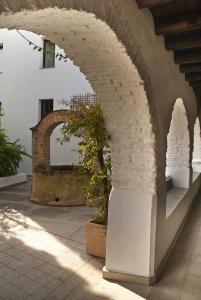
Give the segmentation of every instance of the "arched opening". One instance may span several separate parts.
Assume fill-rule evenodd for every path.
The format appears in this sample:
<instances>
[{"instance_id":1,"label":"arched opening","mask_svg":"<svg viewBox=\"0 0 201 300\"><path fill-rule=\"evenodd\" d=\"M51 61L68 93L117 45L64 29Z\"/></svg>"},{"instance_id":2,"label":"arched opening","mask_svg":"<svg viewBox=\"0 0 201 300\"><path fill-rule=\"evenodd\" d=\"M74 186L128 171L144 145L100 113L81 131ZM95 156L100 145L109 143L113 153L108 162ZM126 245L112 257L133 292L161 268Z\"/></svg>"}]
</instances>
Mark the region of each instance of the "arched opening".
<instances>
[{"instance_id":1,"label":"arched opening","mask_svg":"<svg viewBox=\"0 0 201 300\"><path fill-rule=\"evenodd\" d=\"M49 43L49 49L46 45L47 40L44 36L35 34L29 31L0 29L0 52L3 63L0 72L0 81L1 89L0 96L4 114L2 120L2 128L5 128L11 140L19 139L19 141L25 148L27 153L31 154L31 133L29 128L38 123L43 116L50 111L67 108L64 101L69 99L74 95L83 95L93 92L92 88L87 80L78 67L73 64L72 60L63 58L64 54L63 50L53 43ZM18 171L31 175L32 172L31 159L24 156ZM56 146L56 135L54 145L59 151L55 158L58 158L60 151L64 155L63 147ZM69 150L69 156L73 155ZM35 49L36 45L41 48ZM59 54L63 55L61 60ZM12 81L12 89L10 86ZM14 117L18 114L18 118ZM45 53L45 47L47 48Z\"/></svg>"},{"instance_id":2,"label":"arched opening","mask_svg":"<svg viewBox=\"0 0 201 300\"><path fill-rule=\"evenodd\" d=\"M192 159L192 163L193 171L196 172L201 172L201 137L200 122L198 118L197 117L194 127L194 146Z\"/></svg>"},{"instance_id":3,"label":"arched opening","mask_svg":"<svg viewBox=\"0 0 201 300\"><path fill-rule=\"evenodd\" d=\"M146 276L154 273L154 244L150 237L155 234L156 202L156 175L155 152L155 136L153 132L149 103L143 83L136 67L129 56L124 46L118 39L114 31L104 22L96 18L94 14L73 10L61 10L53 8L36 11L16 13L14 18L9 14L1 17L0 26L28 30L42 35L59 45L80 69L92 85L94 91L97 95L97 100L101 105L104 115L107 129L111 137L112 169L112 190L109 205L109 214L107 240L107 250L106 265L107 269L122 273ZM40 140L38 149L33 142L33 159L36 152L40 152L40 160L38 155L33 167L48 168L50 161L50 154L48 149L49 137L55 127L64 122L63 118L57 122L45 133L42 121L40 128L43 139ZM128 235L128 231L132 236Z\"/></svg>"},{"instance_id":4,"label":"arched opening","mask_svg":"<svg viewBox=\"0 0 201 300\"><path fill-rule=\"evenodd\" d=\"M167 138L166 166L166 176L168 184L167 186L168 194L167 192L166 214L168 217L183 197L189 187L190 183L190 139L188 127L188 121L186 111L182 99L177 99L173 109L171 121L169 130Z\"/></svg>"},{"instance_id":5,"label":"arched opening","mask_svg":"<svg viewBox=\"0 0 201 300\"><path fill-rule=\"evenodd\" d=\"M54 129L50 138L50 166L54 166L77 165L79 161L79 156L77 152L76 151L78 148L79 139L75 137L72 137L69 143L65 144L61 144L60 142L61 136L61 130L63 126L63 124L61 124Z\"/></svg>"},{"instance_id":6,"label":"arched opening","mask_svg":"<svg viewBox=\"0 0 201 300\"><path fill-rule=\"evenodd\" d=\"M39 204L63 206L71 206L86 205L86 199L82 189L82 186L88 181L88 177L83 175L75 176L73 166L67 164L51 166L51 144L50 140L53 132L59 125L63 123L68 124L68 119L67 110L62 110L58 111L54 111L50 113L39 122L38 125L32 128L33 161L32 187L31 196L32 201Z\"/></svg>"}]
</instances>

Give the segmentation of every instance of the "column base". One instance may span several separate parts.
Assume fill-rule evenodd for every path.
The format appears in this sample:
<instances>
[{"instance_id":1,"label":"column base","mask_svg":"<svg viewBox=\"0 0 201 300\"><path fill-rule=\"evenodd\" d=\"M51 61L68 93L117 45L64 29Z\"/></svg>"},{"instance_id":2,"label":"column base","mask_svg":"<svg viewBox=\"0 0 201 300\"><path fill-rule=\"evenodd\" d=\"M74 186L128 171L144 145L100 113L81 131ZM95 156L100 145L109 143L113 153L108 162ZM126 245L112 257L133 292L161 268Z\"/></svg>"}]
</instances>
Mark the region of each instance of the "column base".
<instances>
[{"instance_id":1,"label":"column base","mask_svg":"<svg viewBox=\"0 0 201 300\"><path fill-rule=\"evenodd\" d=\"M106 269L106 267L104 267L103 270L103 278L106 279L111 280L128 282L136 284L144 285L149 286L154 285L156 281L156 276L148 277L141 276L137 275L125 274L117 272L113 272Z\"/></svg>"}]
</instances>

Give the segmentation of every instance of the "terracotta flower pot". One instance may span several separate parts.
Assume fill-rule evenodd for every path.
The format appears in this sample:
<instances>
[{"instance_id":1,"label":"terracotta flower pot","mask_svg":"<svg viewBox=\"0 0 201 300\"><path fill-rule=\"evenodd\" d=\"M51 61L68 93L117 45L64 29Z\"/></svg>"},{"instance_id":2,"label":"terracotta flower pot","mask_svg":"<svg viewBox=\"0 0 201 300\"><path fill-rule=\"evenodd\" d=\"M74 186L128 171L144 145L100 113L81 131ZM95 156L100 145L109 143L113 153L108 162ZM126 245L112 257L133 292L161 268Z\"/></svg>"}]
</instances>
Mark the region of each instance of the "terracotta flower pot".
<instances>
[{"instance_id":1,"label":"terracotta flower pot","mask_svg":"<svg viewBox=\"0 0 201 300\"><path fill-rule=\"evenodd\" d=\"M94 219L86 224L86 250L87 254L93 255L98 257L105 258L106 256L106 235L107 227L104 225L94 223Z\"/></svg>"}]
</instances>

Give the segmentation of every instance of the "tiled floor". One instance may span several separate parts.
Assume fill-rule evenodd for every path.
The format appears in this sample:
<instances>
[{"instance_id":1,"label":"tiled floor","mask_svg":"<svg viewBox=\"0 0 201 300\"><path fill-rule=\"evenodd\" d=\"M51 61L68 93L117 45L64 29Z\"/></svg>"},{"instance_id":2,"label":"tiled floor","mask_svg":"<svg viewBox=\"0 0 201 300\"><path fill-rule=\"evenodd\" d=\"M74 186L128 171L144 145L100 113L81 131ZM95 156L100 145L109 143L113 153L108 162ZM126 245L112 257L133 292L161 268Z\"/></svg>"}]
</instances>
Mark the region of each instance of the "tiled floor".
<instances>
[{"instance_id":1,"label":"tiled floor","mask_svg":"<svg viewBox=\"0 0 201 300\"><path fill-rule=\"evenodd\" d=\"M91 257L86 254L84 248L84 223L92 217L94 212L92 208L81 207L73 208L59 208L43 207L29 203L30 184L20 185L0 192L0 299L13 300L31 299L35 300L42 299L52 300L50 299L94 300L99 299L104 300L137 300L141 299L158 300L201 300L201 196L196 203L189 219L162 276L161 280L153 287L145 287L126 283L110 282L102 279L102 268L104 264L103 260Z\"/></svg>"}]
</instances>

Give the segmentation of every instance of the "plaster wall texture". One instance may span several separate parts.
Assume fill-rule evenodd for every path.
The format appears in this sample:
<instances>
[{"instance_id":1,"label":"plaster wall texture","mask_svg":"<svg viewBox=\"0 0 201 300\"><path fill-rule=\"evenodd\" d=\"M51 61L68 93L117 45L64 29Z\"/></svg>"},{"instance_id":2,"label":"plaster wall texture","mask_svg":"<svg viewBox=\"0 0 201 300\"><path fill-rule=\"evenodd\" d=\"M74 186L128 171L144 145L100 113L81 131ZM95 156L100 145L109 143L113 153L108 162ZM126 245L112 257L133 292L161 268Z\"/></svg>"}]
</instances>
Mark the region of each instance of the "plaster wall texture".
<instances>
[{"instance_id":1,"label":"plaster wall texture","mask_svg":"<svg viewBox=\"0 0 201 300\"><path fill-rule=\"evenodd\" d=\"M31 133L29 128L37 124L40 119L40 99L54 99L54 110L61 109L66 107L61 100L69 100L72 95L82 93L93 93L91 86L79 69L69 59L66 64L55 59L55 68L42 69L42 52L34 51L22 37L15 30L9 31L5 29L0 29L0 44L4 45L3 54L2 74L0 72L0 99L4 111L4 115L2 125L6 130L11 140L20 139L20 143L25 147L27 152L31 155ZM60 136L59 127L54 130L54 132L51 137L51 164L56 165L76 163L78 160L76 153L71 150L77 147L77 138L72 139L72 143L69 145L60 146L56 138ZM43 46L43 38L31 32L21 31L27 38L39 46ZM28 174L32 174L31 159L25 157L18 172L24 172ZM56 46L56 52L63 53L63 50Z\"/></svg>"},{"instance_id":2,"label":"plaster wall texture","mask_svg":"<svg viewBox=\"0 0 201 300\"><path fill-rule=\"evenodd\" d=\"M190 193L184 208L178 207L176 213L180 223L168 224L166 218L166 183L165 178L167 139L173 108L177 98L182 98L188 118L188 128L190 137L189 158L193 143L193 128L197 113L196 100L192 90L174 62L172 53L165 50L163 37L156 36L152 17L149 10L139 10L134 0L121 0L101 1L97 0L45 1L28 0L22 1L4 1L0 8L4 11L0 18L0 27L16 28L23 28L46 36L61 47L86 76L95 91L102 106L108 130L112 137L111 143L113 171L113 187L110 199L107 244L106 266L107 270L130 274L145 276L150 276L154 275L166 253L195 195ZM170 231L167 239L166 230ZM196 189L191 185L190 190Z\"/></svg>"},{"instance_id":3,"label":"plaster wall texture","mask_svg":"<svg viewBox=\"0 0 201 300\"><path fill-rule=\"evenodd\" d=\"M171 176L173 181L173 185L176 187L181 187L188 188L190 183L190 155L189 157L190 149L190 140L188 126L188 121L186 111L182 99L177 99L176 103L175 103L170 126L169 132L167 138L167 143L166 166L166 176Z\"/></svg>"},{"instance_id":4,"label":"plaster wall texture","mask_svg":"<svg viewBox=\"0 0 201 300\"><path fill-rule=\"evenodd\" d=\"M195 172L201 172L201 144L200 125L199 118L197 118L195 123L194 130L194 144L193 155L193 159L192 164L194 173Z\"/></svg>"}]
</instances>

